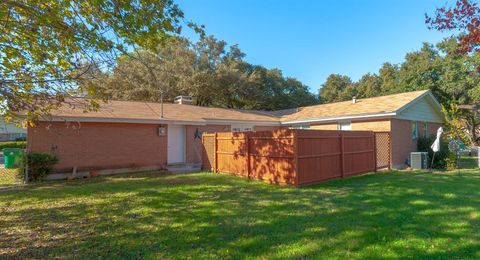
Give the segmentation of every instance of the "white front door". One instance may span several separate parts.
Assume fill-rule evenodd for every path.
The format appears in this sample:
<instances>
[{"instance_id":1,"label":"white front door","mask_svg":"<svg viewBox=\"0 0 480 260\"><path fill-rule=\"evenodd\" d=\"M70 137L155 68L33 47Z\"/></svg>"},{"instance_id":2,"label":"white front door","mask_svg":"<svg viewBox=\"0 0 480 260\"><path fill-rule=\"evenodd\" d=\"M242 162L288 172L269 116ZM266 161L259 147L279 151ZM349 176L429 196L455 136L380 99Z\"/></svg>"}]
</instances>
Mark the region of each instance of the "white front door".
<instances>
[{"instance_id":1,"label":"white front door","mask_svg":"<svg viewBox=\"0 0 480 260\"><path fill-rule=\"evenodd\" d=\"M185 143L186 139L185 126L183 125L176 125L170 124L169 126L168 124L167 137L168 142L167 147L167 164L181 163L185 163Z\"/></svg>"}]
</instances>

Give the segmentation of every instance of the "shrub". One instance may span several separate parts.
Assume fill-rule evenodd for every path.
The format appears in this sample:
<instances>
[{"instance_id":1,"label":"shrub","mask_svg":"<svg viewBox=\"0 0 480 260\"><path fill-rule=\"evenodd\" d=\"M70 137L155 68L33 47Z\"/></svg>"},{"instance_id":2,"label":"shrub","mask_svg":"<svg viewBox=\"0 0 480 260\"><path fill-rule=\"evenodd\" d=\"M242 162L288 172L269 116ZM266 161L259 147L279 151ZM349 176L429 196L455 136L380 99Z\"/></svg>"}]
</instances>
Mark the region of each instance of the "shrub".
<instances>
[{"instance_id":1,"label":"shrub","mask_svg":"<svg viewBox=\"0 0 480 260\"><path fill-rule=\"evenodd\" d=\"M55 155L42 153L28 153L21 156L20 162L19 173L23 175L24 179L26 179L26 167L28 161L28 182L37 182L43 180L47 175L51 173L54 165L58 162L58 158Z\"/></svg>"},{"instance_id":2,"label":"shrub","mask_svg":"<svg viewBox=\"0 0 480 260\"><path fill-rule=\"evenodd\" d=\"M446 158L445 157L446 169L449 170L453 170L457 168L458 157L453 153L450 152Z\"/></svg>"},{"instance_id":3,"label":"shrub","mask_svg":"<svg viewBox=\"0 0 480 260\"><path fill-rule=\"evenodd\" d=\"M25 149L27 144L25 141L16 141L14 142L0 142L0 150L4 149L5 148L16 148Z\"/></svg>"},{"instance_id":4,"label":"shrub","mask_svg":"<svg viewBox=\"0 0 480 260\"><path fill-rule=\"evenodd\" d=\"M454 157L456 158L454 154L450 152L448 148L448 144L445 140L441 139L440 147L440 151L436 153L434 159L432 168L437 169L448 169L451 164L451 158ZM428 152L429 162L428 160L428 165L430 168L431 160L433 155L433 151L431 147L437 136L431 136L429 137L420 137L417 142L418 151L423 152Z\"/></svg>"}]
</instances>

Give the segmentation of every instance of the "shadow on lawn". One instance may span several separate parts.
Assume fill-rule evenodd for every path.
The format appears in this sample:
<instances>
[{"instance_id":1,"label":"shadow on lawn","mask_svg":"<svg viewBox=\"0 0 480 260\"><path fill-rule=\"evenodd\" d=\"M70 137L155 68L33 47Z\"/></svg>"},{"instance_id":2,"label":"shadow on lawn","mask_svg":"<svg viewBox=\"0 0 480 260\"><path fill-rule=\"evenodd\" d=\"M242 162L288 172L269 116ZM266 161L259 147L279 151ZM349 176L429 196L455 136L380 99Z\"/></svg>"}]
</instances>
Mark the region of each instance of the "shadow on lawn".
<instances>
[{"instance_id":1,"label":"shadow on lawn","mask_svg":"<svg viewBox=\"0 0 480 260\"><path fill-rule=\"evenodd\" d=\"M403 172L370 175L334 181L301 189L275 186L234 177L209 174L198 174L167 176L151 174L103 178L75 186L69 185L55 189L47 188L0 194L0 205L1 229L6 231L0 238L0 257L62 257L181 258L226 258L261 257L265 258L320 257L359 257L474 258L479 256L480 178L480 173L442 174L407 173Z\"/></svg>"}]
</instances>

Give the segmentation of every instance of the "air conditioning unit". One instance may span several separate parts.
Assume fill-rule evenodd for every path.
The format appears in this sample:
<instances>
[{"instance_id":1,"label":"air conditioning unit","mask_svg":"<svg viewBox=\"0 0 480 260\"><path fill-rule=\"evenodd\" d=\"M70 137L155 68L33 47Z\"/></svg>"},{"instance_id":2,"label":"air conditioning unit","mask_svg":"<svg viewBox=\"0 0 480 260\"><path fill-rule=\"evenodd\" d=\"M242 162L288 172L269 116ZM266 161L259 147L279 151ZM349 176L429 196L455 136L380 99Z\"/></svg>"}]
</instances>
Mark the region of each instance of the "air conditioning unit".
<instances>
[{"instance_id":1,"label":"air conditioning unit","mask_svg":"<svg viewBox=\"0 0 480 260\"><path fill-rule=\"evenodd\" d=\"M410 156L411 168L414 169L427 169L428 167L428 153L426 152L411 152Z\"/></svg>"}]
</instances>

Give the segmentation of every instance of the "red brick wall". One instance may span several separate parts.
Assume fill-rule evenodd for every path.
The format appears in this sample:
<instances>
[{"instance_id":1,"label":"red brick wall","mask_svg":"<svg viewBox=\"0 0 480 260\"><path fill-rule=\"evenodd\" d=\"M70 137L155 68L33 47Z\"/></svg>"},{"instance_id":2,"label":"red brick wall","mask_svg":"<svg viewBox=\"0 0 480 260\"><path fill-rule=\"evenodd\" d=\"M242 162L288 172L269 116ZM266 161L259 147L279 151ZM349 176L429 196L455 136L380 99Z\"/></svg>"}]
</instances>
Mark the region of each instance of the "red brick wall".
<instances>
[{"instance_id":1,"label":"red brick wall","mask_svg":"<svg viewBox=\"0 0 480 260\"><path fill-rule=\"evenodd\" d=\"M74 166L79 170L108 169L136 167L162 166L166 164L167 158L167 136L158 136L158 128L161 125L144 124L102 123L65 123L55 122L53 123L40 123L34 128L28 128L28 139L32 152L44 152L48 153L55 151L59 159L59 163L55 166L55 170L60 172L65 171L71 171Z\"/></svg>"},{"instance_id":2,"label":"red brick wall","mask_svg":"<svg viewBox=\"0 0 480 260\"><path fill-rule=\"evenodd\" d=\"M438 128L442 126L442 124L438 123L429 123L428 125L428 129L429 135L434 135L435 137L438 129Z\"/></svg>"},{"instance_id":3,"label":"red brick wall","mask_svg":"<svg viewBox=\"0 0 480 260\"><path fill-rule=\"evenodd\" d=\"M202 139L195 139L195 132L197 129L201 132L221 132L230 131L230 125L210 125L202 126L186 125L186 163L201 163L203 154L202 143Z\"/></svg>"},{"instance_id":4,"label":"red brick wall","mask_svg":"<svg viewBox=\"0 0 480 260\"><path fill-rule=\"evenodd\" d=\"M85 170L161 166L167 165L167 136L158 136L158 128L162 125L142 124L100 123L85 123L41 122L34 128L28 128L28 139L33 152L50 153L54 150L59 158L59 162L55 167L56 172L70 172L75 165L79 171ZM202 132L217 132L230 131L230 125L212 125L202 126L186 125L186 163L201 163L203 154L201 143L201 139L194 139L196 129Z\"/></svg>"},{"instance_id":5,"label":"red brick wall","mask_svg":"<svg viewBox=\"0 0 480 260\"><path fill-rule=\"evenodd\" d=\"M428 123L427 126L428 134L427 132L427 137L430 136L434 135L435 137L437 129L441 126L442 126L442 124L436 123ZM420 122L420 120L418 124L419 126L419 133L421 137L425 137L425 126L424 122Z\"/></svg>"},{"instance_id":6,"label":"red brick wall","mask_svg":"<svg viewBox=\"0 0 480 260\"><path fill-rule=\"evenodd\" d=\"M391 138L392 160L392 166L395 168L403 168L407 166L404 163L409 156L410 152L417 150L417 141L412 139L411 126L412 122L408 120L391 119Z\"/></svg>"},{"instance_id":7,"label":"red brick wall","mask_svg":"<svg viewBox=\"0 0 480 260\"><path fill-rule=\"evenodd\" d=\"M410 157L411 152L417 151L417 140L413 140L411 131L412 123L414 121L406 120L392 119L391 141L392 149L392 167L397 168L403 168L407 166L404 163L406 159ZM428 123L428 129L429 135L435 135L437 130L442 124L436 123ZM420 121L418 123L419 129L418 129L420 138L424 136L424 123Z\"/></svg>"}]
</instances>

